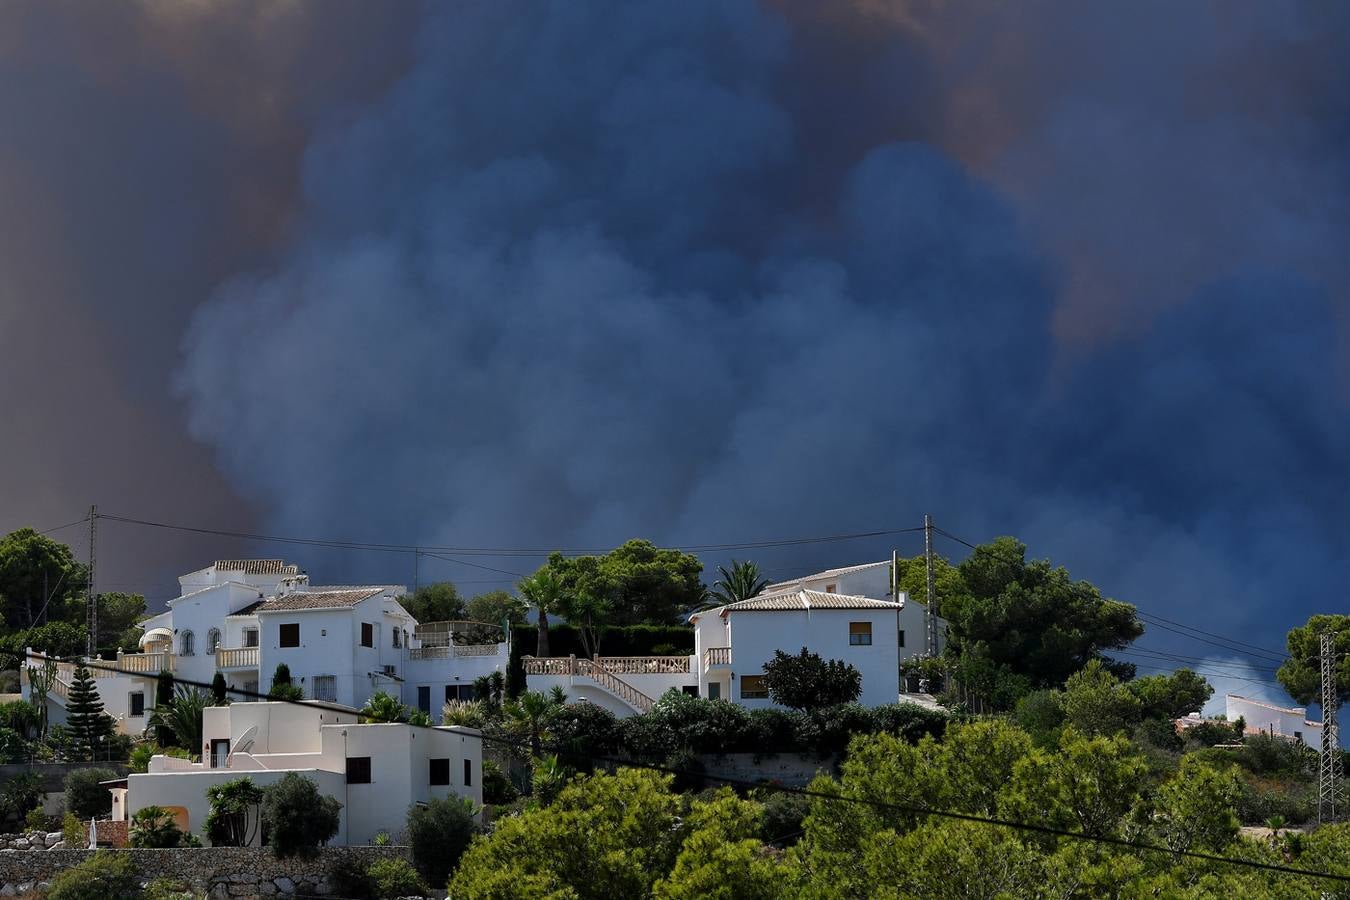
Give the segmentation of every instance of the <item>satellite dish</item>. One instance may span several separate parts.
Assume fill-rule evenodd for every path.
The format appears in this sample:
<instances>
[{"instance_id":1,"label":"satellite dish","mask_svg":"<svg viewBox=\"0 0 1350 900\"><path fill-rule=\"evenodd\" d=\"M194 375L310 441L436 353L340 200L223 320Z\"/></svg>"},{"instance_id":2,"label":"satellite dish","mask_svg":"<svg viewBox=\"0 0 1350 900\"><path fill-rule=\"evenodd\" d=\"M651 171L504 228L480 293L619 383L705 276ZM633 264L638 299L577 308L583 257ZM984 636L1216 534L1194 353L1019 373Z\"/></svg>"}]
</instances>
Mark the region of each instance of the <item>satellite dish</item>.
<instances>
[{"instance_id":1,"label":"satellite dish","mask_svg":"<svg viewBox=\"0 0 1350 900\"><path fill-rule=\"evenodd\" d=\"M259 731L257 724L249 726L244 732L239 740L232 748L226 759L226 767L229 767L229 763L235 754L249 751L253 746L257 735Z\"/></svg>"}]
</instances>

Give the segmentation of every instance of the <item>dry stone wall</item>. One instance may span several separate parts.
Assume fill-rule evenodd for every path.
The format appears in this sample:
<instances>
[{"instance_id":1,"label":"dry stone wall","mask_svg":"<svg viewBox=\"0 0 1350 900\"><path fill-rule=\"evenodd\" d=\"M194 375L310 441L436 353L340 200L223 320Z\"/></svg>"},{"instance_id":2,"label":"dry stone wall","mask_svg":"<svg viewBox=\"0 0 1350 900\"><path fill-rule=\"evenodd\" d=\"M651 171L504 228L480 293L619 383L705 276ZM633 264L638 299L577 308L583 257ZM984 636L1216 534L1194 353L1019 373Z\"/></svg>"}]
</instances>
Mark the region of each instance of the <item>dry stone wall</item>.
<instances>
[{"instance_id":1,"label":"dry stone wall","mask_svg":"<svg viewBox=\"0 0 1350 900\"><path fill-rule=\"evenodd\" d=\"M224 898L284 897L293 895L328 896L331 891L328 874L339 860L354 859L364 866L384 858L408 858L406 846L324 848L314 860L277 859L266 848L230 848L126 849L97 851L129 855L145 882L155 878L171 878L185 883L191 890L217 900ZM96 851L59 849L36 852L32 850L0 849L0 897L21 897L44 891L56 874L88 859Z\"/></svg>"}]
</instances>

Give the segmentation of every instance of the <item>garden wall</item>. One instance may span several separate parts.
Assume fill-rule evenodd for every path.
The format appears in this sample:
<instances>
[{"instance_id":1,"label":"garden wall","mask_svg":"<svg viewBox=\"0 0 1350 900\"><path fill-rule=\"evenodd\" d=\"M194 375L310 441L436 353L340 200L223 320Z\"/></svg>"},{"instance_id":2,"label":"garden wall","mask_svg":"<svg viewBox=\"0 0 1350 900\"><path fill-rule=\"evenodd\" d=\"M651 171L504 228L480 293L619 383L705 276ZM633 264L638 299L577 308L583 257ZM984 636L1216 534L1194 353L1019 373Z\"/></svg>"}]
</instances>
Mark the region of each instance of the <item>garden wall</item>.
<instances>
[{"instance_id":1,"label":"garden wall","mask_svg":"<svg viewBox=\"0 0 1350 900\"><path fill-rule=\"evenodd\" d=\"M324 848L314 860L277 859L265 848L124 849L97 851L129 855L144 880L163 877L183 881L195 891L213 898L238 897L246 898L284 896L300 893L321 896L329 894L328 873L340 859L356 858L364 866L382 858L408 858L406 846ZM0 896L19 896L44 887L60 872L88 859L95 851L58 849L47 851L0 850Z\"/></svg>"},{"instance_id":2,"label":"garden wall","mask_svg":"<svg viewBox=\"0 0 1350 900\"><path fill-rule=\"evenodd\" d=\"M749 753L731 753L722 755L706 754L699 757L707 776L717 776L750 781L769 781L792 787L805 787L818 773L835 774L839 757L818 758L813 755L790 754L760 755ZM713 780L709 786L716 787L717 783Z\"/></svg>"}]
</instances>

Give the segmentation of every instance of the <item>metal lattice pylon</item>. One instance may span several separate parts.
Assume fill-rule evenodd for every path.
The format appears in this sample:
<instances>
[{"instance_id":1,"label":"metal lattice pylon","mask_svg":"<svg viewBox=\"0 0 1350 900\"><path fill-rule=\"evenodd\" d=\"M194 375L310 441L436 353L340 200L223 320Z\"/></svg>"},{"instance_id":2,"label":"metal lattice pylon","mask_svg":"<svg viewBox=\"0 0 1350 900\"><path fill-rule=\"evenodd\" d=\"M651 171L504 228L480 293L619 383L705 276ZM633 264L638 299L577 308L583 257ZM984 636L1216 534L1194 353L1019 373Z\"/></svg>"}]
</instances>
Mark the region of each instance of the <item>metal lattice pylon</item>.
<instances>
[{"instance_id":1,"label":"metal lattice pylon","mask_svg":"<svg viewBox=\"0 0 1350 900\"><path fill-rule=\"evenodd\" d=\"M1342 791L1342 770L1337 721L1338 695L1336 673L1335 634L1323 632L1320 636L1321 699L1323 718L1319 767L1319 823L1331 822L1344 813L1345 803Z\"/></svg>"}]
</instances>

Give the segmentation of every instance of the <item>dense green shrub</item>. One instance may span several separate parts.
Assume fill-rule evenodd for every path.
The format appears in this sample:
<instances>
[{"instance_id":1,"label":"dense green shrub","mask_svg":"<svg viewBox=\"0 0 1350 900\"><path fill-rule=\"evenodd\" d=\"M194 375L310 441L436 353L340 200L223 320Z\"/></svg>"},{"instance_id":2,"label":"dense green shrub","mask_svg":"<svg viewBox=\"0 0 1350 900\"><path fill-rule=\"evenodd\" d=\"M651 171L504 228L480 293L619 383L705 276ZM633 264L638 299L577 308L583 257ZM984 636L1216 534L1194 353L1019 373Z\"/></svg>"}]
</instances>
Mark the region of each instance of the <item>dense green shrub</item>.
<instances>
[{"instance_id":1,"label":"dense green shrub","mask_svg":"<svg viewBox=\"0 0 1350 900\"><path fill-rule=\"evenodd\" d=\"M855 667L842 660L824 658L803 646L798 654L789 654L776 649L773 658L764 664L764 683L776 704L796 709L808 710L856 702L861 694L862 685L861 674Z\"/></svg>"},{"instance_id":2,"label":"dense green shrub","mask_svg":"<svg viewBox=\"0 0 1350 900\"><path fill-rule=\"evenodd\" d=\"M407 835L415 866L427 883L433 885L444 885L478 830L472 803L464 798L450 797L444 799L434 798L425 806L413 806L409 811L407 819Z\"/></svg>"},{"instance_id":3,"label":"dense green shrub","mask_svg":"<svg viewBox=\"0 0 1350 900\"><path fill-rule=\"evenodd\" d=\"M316 856L319 847L337 834L340 822L339 813L342 805L335 799L320 794L314 781L296 773L289 773L264 790L262 809L263 829L268 836L274 853L279 858L294 856L309 858Z\"/></svg>"},{"instance_id":4,"label":"dense green shrub","mask_svg":"<svg viewBox=\"0 0 1350 900\"><path fill-rule=\"evenodd\" d=\"M1244 734L1232 724L1220 721L1205 721L1184 730L1184 738L1186 743L1203 747L1211 747L1217 744L1233 743L1242 740Z\"/></svg>"},{"instance_id":5,"label":"dense green shrub","mask_svg":"<svg viewBox=\"0 0 1350 900\"><path fill-rule=\"evenodd\" d=\"M811 805L809 798L802 795L764 789L759 789L754 793L762 803L762 816L760 822L760 838L767 844L784 847L796 842L801 833L803 821L810 811Z\"/></svg>"},{"instance_id":6,"label":"dense green shrub","mask_svg":"<svg viewBox=\"0 0 1350 900\"><path fill-rule=\"evenodd\" d=\"M520 795L519 791L494 760L484 760L482 764L482 793L484 805L493 806L503 806L514 802Z\"/></svg>"},{"instance_id":7,"label":"dense green shrub","mask_svg":"<svg viewBox=\"0 0 1350 900\"><path fill-rule=\"evenodd\" d=\"M63 814L61 826L63 841L67 849L85 849L88 842L88 833L87 822L83 821L68 811Z\"/></svg>"},{"instance_id":8,"label":"dense green shrub","mask_svg":"<svg viewBox=\"0 0 1350 900\"><path fill-rule=\"evenodd\" d=\"M153 880L146 884L142 895L141 900L196 900L197 894L185 883L175 879L161 877Z\"/></svg>"},{"instance_id":9,"label":"dense green shrub","mask_svg":"<svg viewBox=\"0 0 1350 900\"><path fill-rule=\"evenodd\" d=\"M133 814L130 822L129 837L130 846L136 848L170 848L179 846L183 835L182 830L178 828L170 811L161 807L152 805L144 807Z\"/></svg>"},{"instance_id":10,"label":"dense green shrub","mask_svg":"<svg viewBox=\"0 0 1350 900\"><path fill-rule=\"evenodd\" d=\"M84 768L70 772L65 779L66 808L78 818L82 820L108 815L111 811L111 792L99 782L111 780L117 777L113 771L100 768Z\"/></svg>"},{"instance_id":11,"label":"dense green shrub","mask_svg":"<svg viewBox=\"0 0 1350 900\"><path fill-rule=\"evenodd\" d=\"M559 754L568 765L580 771L591 772L594 756L608 757L617 754L621 747L622 738L619 720L607 709L592 703L579 703L568 705L556 706L549 712L546 727Z\"/></svg>"},{"instance_id":12,"label":"dense green shrub","mask_svg":"<svg viewBox=\"0 0 1350 900\"><path fill-rule=\"evenodd\" d=\"M681 625L633 625L607 627L602 630L600 640L601 656L689 655L693 653L694 635L692 627ZM549 627L549 649L551 657L586 656L578 629L568 624L556 624ZM534 656L537 652L538 627L531 625L512 628L512 640L523 655ZM658 653L658 648L672 652Z\"/></svg>"},{"instance_id":13,"label":"dense green shrub","mask_svg":"<svg viewBox=\"0 0 1350 900\"><path fill-rule=\"evenodd\" d=\"M377 860L369 866L368 875L373 887L375 896L382 900L415 896L424 896L425 890L417 871L406 860L399 858Z\"/></svg>"},{"instance_id":14,"label":"dense green shrub","mask_svg":"<svg viewBox=\"0 0 1350 900\"><path fill-rule=\"evenodd\" d=\"M1315 790L1311 784L1246 777L1242 779L1242 790L1236 806L1236 812L1243 825L1264 825L1272 816L1280 816L1290 825L1304 824L1316 815L1316 799Z\"/></svg>"},{"instance_id":15,"label":"dense green shrub","mask_svg":"<svg viewBox=\"0 0 1350 900\"><path fill-rule=\"evenodd\" d=\"M24 821L30 812L40 806L45 796L42 777L35 772L27 771L13 776L0 785L0 817L16 826Z\"/></svg>"},{"instance_id":16,"label":"dense green shrub","mask_svg":"<svg viewBox=\"0 0 1350 900\"><path fill-rule=\"evenodd\" d=\"M707 786L706 767L698 755L686 748L681 748L672 753L664 762L664 767L674 775L673 789L682 793L695 792L702 790Z\"/></svg>"},{"instance_id":17,"label":"dense green shrub","mask_svg":"<svg viewBox=\"0 0 1350 900\"><path fill-rule=\"evenodd\" d=\"M366 865L356 857L343 854L338 857L325 874L333 895L350 900L372 900L375 896L375 885Z\"/></svg>"},{"instance_id":18,"label":"dense green shrub","mask_svg":"<svg viewBox=\"0 0 1350 900\"><path fill-rule=\"evenodd\" d=\"M1243 768L1256 775L1276 775L1288 777L1298 777L1311 776L1316 770L1317 752L1299 742L1264 734L1247 736L1240 750L1234 752L1234 758Z\"/></svg>"},{"instance_id":19,"label":"dense green shrub","mask_svg":"<svg viewBox=\"0 0 1350 900\"><path fill-rule=\"evenodd\" d=\"M130 858L124 854L101 851L79 864L60 873L53 879L51 888L47 895L47 900L107 900L136 897L140 895L140 882L134 866Z\"/></svg>"}]
</instances>

